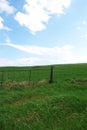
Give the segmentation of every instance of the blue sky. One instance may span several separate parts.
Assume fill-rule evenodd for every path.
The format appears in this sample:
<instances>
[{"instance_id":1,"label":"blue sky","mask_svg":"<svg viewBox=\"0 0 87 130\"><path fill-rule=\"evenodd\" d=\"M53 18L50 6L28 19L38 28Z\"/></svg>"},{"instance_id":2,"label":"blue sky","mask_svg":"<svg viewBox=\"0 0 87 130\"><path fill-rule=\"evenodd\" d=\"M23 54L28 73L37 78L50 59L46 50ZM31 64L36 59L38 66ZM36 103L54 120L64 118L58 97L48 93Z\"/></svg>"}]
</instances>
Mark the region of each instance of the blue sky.
<instances>
[{"instance_id":1,"label":"blue sky","mask_svg":"<svg viewBox=\"0 0 87 130\"><path fill-rule=\"evenodd\" d=\"M55 64L76 63L87 63L87 1L77 0L0 0L0 66L19 66L40 65Z\"/></svg>"}]
</instances>

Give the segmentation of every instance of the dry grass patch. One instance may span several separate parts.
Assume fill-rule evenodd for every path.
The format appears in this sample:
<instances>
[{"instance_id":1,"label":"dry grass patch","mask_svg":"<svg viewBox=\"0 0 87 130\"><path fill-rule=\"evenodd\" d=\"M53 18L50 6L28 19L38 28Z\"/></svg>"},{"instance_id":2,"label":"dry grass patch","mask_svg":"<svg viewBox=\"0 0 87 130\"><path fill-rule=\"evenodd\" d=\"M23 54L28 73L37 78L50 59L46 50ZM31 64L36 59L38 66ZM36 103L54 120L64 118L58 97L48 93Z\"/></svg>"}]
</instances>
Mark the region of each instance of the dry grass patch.
<instances>
[{"instance_id":1,"label":"dry grass patch","mask_svg":"<svg viewBox=\"0 0 87 130\"><path fill-rule=\"evenodd\" d=\"M39 85L44 85L49 83L47 80L43 79L41 80L40 80L36 83Z\"/></svg>"},{"instance_id":2,"label":"dry grass patch","mask_svg":"<svg viewBox=\"0 0 87 130\"><path fill-rule=\"evenodd\" d=\"M69 81L68 82L68 83L75 84L83 85L87 85L87 79L73 79Z\"/></svg>"},{"instance_id":3,"label":"dry grass patch","mask_svg":"<svg viewBox=\"0 0 87 130\"><path fill-rule=\"evenodd\" d=\"M27 87L31 87L35 85L45 85L49 83L47 80L43 79L44 80L34 81L19 81L21 82L7 80L4 84L4 85L6 89L6 87L11 89L13 88L24 87L26 88Z\"/></svg>"},{"instance_id":4,"label":"dry grass patch","mask_svg":"<svg viewBox=\"0 0 87 130\"><path fill-rule=\"evenodd\" d=\"M34 86L34 82L32 81L27 82L29 81L23 81L19 82L15 81L12 82L8 80L8 81L5 82L5 87L9 88L12 89L10 88L23 87L30 87Z\"/></svg>"}]
</instances>

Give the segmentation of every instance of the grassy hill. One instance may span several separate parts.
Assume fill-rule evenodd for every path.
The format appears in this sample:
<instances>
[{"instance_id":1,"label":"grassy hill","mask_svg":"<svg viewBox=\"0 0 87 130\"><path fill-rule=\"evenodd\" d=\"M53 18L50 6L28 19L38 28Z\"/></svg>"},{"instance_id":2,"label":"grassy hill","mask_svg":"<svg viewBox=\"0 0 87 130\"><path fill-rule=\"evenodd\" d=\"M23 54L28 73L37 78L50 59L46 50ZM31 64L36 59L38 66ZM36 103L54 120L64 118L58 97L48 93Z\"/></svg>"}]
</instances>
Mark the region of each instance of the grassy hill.
<instances>
[{"instance_id":1,"label":"grassy hill","mask_svg":"<svg viewBox=\"0 0 87 130\"><path fill-rule=\"evenodd\" d=\"M49 85L50 71L50 66L30 67L1 67L0 70L0 80L2 77L2 71L4 71L3 82L3 87L0 87L0 130L87 130L87 64L67 64L65 65L56 65L54 66L53 75L53 83ZM17 84L13 87L10 87L11 84L8 84L8 79L11 83L13 82L14 84L14 80L20 83L26 81L30 82L32 81L36 83L33 85L29 85L23 84L21 85ZM17 71L19 70L24 70L23 72ZM32 70L31 72L29 71ZM45 82L40 82L43 81Z\"/></svg>"}]
</instances>

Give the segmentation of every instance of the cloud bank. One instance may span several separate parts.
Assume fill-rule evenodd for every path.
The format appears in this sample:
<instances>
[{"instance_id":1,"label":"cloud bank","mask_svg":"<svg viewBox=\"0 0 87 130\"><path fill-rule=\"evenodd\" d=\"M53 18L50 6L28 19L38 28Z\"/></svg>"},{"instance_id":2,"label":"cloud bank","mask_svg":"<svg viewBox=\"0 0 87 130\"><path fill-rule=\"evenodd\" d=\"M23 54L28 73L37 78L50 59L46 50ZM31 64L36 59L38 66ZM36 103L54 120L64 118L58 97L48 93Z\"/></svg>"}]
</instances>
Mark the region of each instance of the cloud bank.
<instances>
[{"instance_id":1,"label":"cloud bank","mask_svg":"<svg viewBox=\"0 0 87 130\"><path fill-rule=\"evenodd\" d=\"M9 42L9 39L7 39L8 42L2 46L6 46L4 47L8 46L11 47L23 52L28 53L27 57L23 57L23 56L19 58L14 59L16 58L14 57L11 59L4 58L0 58L0 66L28 66L43 65L58 64L74 63L86 63L87 61L87 56L79 56L78 54L76 55L73 51L74 46L69 45L65 45L60 47L56 46L52 47L42 47L40 46L20 45L13 44Z\"/></svg>"},{"instance_id":2,"label":"cloud bank","mask_svg":"<svg viewBox=\"0 0 87 130\"><path fill-rule=\"evenodd\" d=\"M46 29L46 23L48 23L49 19L53 16L51 15L55 15L60 16L61 14L65 14L64 11L64 9L69 7L71 2L71 0L25 0L26 2L27 3L23 6L24 12L17 12L16 17L15 15L15 20L19 22L18 23L22 26L25 26L27 28L33 33L35 33L44 29Z\"/></svg>"},{"instance_id":3,"label":"cloud bank","mask_svg":"<svg viewBox=\"0 0 87 130\"><path fill-rule=\"evenodd\" d=\"M23 51L27 53L41 56L46 57L50 57L48 56L52 57L56 57L61 56L66 57L67 60L67 56L69 58L71 51L71 49L74 47L70 45L65 45L61 47L56 46L54 47L45 47L35 46L25 45L21 45L9 43L6 44L6 45L11 47L14 48L18 49L19 50Z\"/></svg>"},{"instance_id":4,"label":"cloud bank","mask_svg":"<svg viewBox=\"0 0 87 130\"><path fill-rule=\"evenodd\" d=\"M18 45L14 44L7 42L9 43L4 44L4 46L8 46L24 52L30 54L26 57L22 57L19 59L17 59L13 61L12 60L7 62L7 61L7 59L0 59L1 62L0 63L0 67L2 64L1 65L2 60L3 62L3 65L7 64L8 65L13 65L11 64L16 65L41 65L52 64L71 63L73 59L72 50L73 47L71 45L67 45L60 47L56 46L52 47L46 47L34 46L26 45L28 46L24 45ZM6 60L6 62L4 62L5 60Z\"/></svg>"}]
</instances>

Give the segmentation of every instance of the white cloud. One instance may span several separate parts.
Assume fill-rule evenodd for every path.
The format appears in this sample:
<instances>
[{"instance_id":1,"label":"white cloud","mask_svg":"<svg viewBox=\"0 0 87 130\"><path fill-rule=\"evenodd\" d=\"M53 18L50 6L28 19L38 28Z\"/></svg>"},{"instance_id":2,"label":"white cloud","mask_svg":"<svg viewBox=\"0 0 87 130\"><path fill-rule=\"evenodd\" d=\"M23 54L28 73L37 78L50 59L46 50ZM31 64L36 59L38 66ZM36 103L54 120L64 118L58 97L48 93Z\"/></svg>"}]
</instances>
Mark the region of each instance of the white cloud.
<instances>
[{"instance_id":1,"label":"white cloud","mask_svg":"<svg viewBox=\"0 0 87 130\"><path fill-rule=\"evenodd\" d=\"M26 58L22 57L24 58L15 59L15 60L4 58L0 58L0 66L29 66L42 65L52 64L53 63L48 60L43 58L43 59L39 57L30 57L28 58L24 57Z\"/></svg>"},{"instance_id":2,"label":"white cloud","mask_svg":"<svg viewBox=\"0 0 87 130\"><path fill-rule=\"evenodd\" d=\"M7 43L3 45L8 46L10 46L11 47L19 50L30 54L30 55L34 55L32 57L26 58L25 57L20 59L19 61L18 59L20 65L21 64L28 64L33 65L38 64L36 65L41 64L50 64L61 63L65 63L69 62L71 63L73 59L72 50L73 47L69 45L67 45L60 47L57 46L53 47L46 47L34 46L16 45L11 43ZM18 63L17 61L16 63Z\"/></svg>"},{"instance_id":3,"label":"white cloud","mask_svg":"<svg viewBox=\"0 0 87 130\"><path fill-rule=\"evenodd\" d=\"M15 63L17 62L10 60L6 58L0 58L0 66L10 66L17 65Z\"/></svg>"},{"instance_id":4,"label":"white cloud","mask_svg":"<svg viewBox=\"0 0 87 130\"><path fill-rule=\"evenodd\" d=\"M81 27L79 26L78 25L77 30L81 30Z\"/></svg>"},{"instance_id":5,"label":"white cloud","mask_svg":"<svg viewBox=\"0 0 87 130\"><path fill-rule=\"evenodd\" d=\"M10 43L5 44L8 46L10 46L17 49L28 53L42 56L47 56L45 57L50 56L54 56L55 54L55 56L63 54L65 55L63 56L67 55L67 57L70 53L70 51L73 47L70 45L66 45L62 47L58 47L58 46L50 48L48 47L32 46L30 46L26 45L28 46L22 45L18 45Z\"/></svg>"},{"instance_id":6,"label":"white cloud","mask_svg":"<svg viewBox=\"0 0 87 130\"><path fill-rule=\"evenodd\" d=\"M23 8L24 9L24 13L22 12L17 12L16 17L15 15L15 20L17 20L21 26L24 26L28 28L32 33L37 33L35 32L40 31L46 28L46 25L45 25L49 20L51 16L52 18L52 15L56 15L55 14L59 16L59 15L64 14L65 14L64 12L64 8L68 8L70 6L71 0L26 0L26 3Z\"/></svg>"},{"instance_id":7,"label":"white cloud","mask_svg":"<svg viewBox=\"0 0 87 130\"><path fill-rule=\"evenodd\" d=\"M15 8L11 5L10 4L8 1L9 0L0 0L0 12L3 13L1 12L5 12L9 14L10 14L14 12Z\"/></svg>"},{"instance_id":8,"label":"white cloud","mask_svg":"<svg viewBox=\"0 0 87 130\"><path fill-rule=\"evenodd\" d=\"M85 34L80 37L84 38L87 38L87 34Z\"/></svg>"},{"instance_id":9,"label":"white cloud","mask_svg":"<svg viewBox=\"0 0 87 130\"><path fill-rule=\"evenodd\" d=\"M0 58L0 66L30 66L45 65L57 64L61 64L76 63L87 63L87 57L85 56L86 57L82 56L83 57L76 56L72 56L71 59L67 60L66 60L62 57L63 58L59 57L61 58L53 57L55 58L48 57L50 58L42 57L26 57L28 58L24 57L17 59L14 60L5 58Z\"/></svg>"},{"instance_id":10,"label":"white cloud","mask_svg":"<svg viewBox=\"0 0 87 130\"><path fill-rule=\"evenodd\" d=\"M4 21L2 17L0 17L0 30L5 30L10 31L11 29L3 24Z\"/></svg>"},{"instance_id":11,"label":"white cloud","mask_svg":"<svg viewBox=\"0 0 87 130\"><path fill-rule=\"evenodd\" d=\"M55 46L57 47L47 47L33 46L29 46L17 45L7 42L9 43L4 44L4 46L9 46L13 48L17 49L21 51L23 51L30 54L29 56L25 57L21 57L17 59L14 59L16 57L13 57L13 59L8 59L2 58L0 58L0 66L22 66L41 65L54 64L58 64L73 63L87 63L87 56L82 56L78 54L75 54L75 52L73 52L73 46L69 45L66 45L61 47Z\"/></svg>"},{"instance_id":12,"label":"white cloud","mask_svg":"<svg viewBox=\"0 0 87 130\"><path fill-rule=\"evenodd\" d=\"M83 25L87 25L87 21L84 20L82 23Z\"/></svg>"},{"instance_id":13,"label":"white cloud","mask_svg":"<svg viewBox=\"0 0 87 130\"><path fill-rule=\"evenodd\" d=\"M59 57L55 56L54 58L52 57L33 57L25 58L27 57L23 58L25 57L15 60L17 61L13 62L14 64L12 65L23 66L29 66L42 65L46 65L57 64L61 64L76 63L87 63L87 57L85 56L80 57L75 55L75 56L72 54L70 54L70 56L66 58L67 57L63 57L63 55L57 56Z\"/></svg>"},{"instance_id":14,"label":"white cloud","mask_svg":"<svg viewBox=\"0 0 87 130\"><path fill-rule=\"evenodd\" d=\"M11 42L10 38L6 35L6 40L5 38L6 42L7 43L11 43Z\"/></svg>"}]
</instances>

